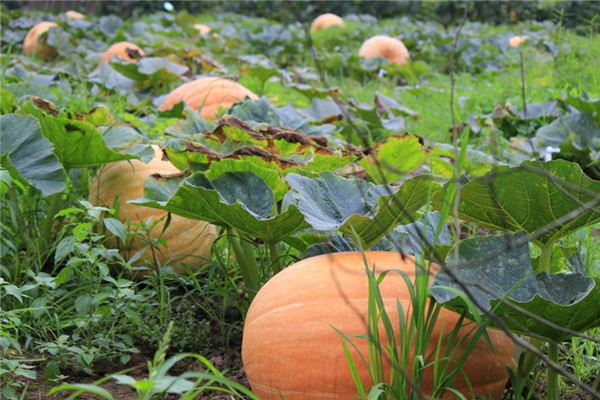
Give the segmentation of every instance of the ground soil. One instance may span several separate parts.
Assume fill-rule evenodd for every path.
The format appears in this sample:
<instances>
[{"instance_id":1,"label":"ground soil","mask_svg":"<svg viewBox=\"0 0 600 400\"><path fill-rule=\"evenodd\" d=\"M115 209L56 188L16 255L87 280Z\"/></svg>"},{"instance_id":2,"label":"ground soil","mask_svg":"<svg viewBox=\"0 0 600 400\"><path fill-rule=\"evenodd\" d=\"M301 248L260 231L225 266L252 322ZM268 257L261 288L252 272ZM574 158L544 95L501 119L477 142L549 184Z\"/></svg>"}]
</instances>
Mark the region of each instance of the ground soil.
<instances>
[{"instance_id":1,"label":"ground soil","mask_svg":"<svg viewBox=\"0 0 600 400\"><path fill-rule=\"evenodd\" d=\"M245 386L249 387L242 365L240 348L215 348L208 354L203 354L218 370L223 372L227 378ZM115 372L115 363L110 361L96 365L95 375L91 376L73 369L61 371L65 377L61 383L92 383ZM65 391L51 396L47 395L51 387L43 381L43 369L36 372L40 379L34 384L29 384L25 399L50 399L61 400L66 399L75 392ZM137 380L147 378L148 374L147 366L153 355L134 354L127 365L118 365L118 371L133 367L127 374ZM128 400L139 399L136 391L129 386L117 383L114 379L110 379L99 385L113 395L115 400ZM196 360L186 359L175 365L170 371L170 375L176 376L188 371L206 371L204 365ZM194 400L223 399L244 399L244 397L234 396L217 391L206 391ZM104 399L100 395L85 393L76 398L83 400L89 400ZM172 400L179 399L180 395L172 394L162 396L162 400Z\"/></svg>"}]
</instances>

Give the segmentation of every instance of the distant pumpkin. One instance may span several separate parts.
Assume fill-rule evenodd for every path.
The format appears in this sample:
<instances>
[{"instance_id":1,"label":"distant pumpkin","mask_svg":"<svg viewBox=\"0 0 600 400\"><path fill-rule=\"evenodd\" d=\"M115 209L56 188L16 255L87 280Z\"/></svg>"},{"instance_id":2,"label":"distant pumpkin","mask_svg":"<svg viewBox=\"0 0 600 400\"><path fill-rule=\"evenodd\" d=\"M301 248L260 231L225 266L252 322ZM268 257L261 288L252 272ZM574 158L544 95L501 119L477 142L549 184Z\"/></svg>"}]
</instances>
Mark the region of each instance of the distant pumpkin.
<instances>
[{"instance_id":1,"label":"distant pumpkin","mask_svg":"<svg viewBox=\"0 0 600 400\"><path fill-rule=\"evenodd\" d=\"M65 12L65 16L71 19L85 19L85 15L76 11L72 10L69 10Z\"/></svg>"},{"instance_id":2,"label":"distant pumpkin","mask_svg":"<svg viewBox=\"0 0 600 400\"><path fill-rule=\"evenodd\" d=\"M523 35L521 36L514 36L510 38L509 42L511 47L517 47L519 46L527 40L529 39L529 36Z\"/></svg>"},{"instance_id":3,"label":"distant pumpkin","mask_svg":"<svg viewBox=\"0 0 600 400\"><path fill-rule=\"evenodd\" d=\"M119 42L112 45L104 52L101 58L104 62L109 63L111 58L116 55L120 59L125 59L131 62L136 62L140 58L145 56L144 51L140 47L135 44L128 42Z\"/></svg>"},{"instance_id":4,"label":"distant pumpkin","mask_svg":"<svg viewBox=\"0 0 600 400\"><path fill-rule=\"evenodd\" d=\"M212 29L208 26L203 24L194 24L193 27L198 30L198 32L202 35L208 34L211 30Z\"/></svg>"},{"instance_id":5,"label":"distant pumpkin","mask_svg":"<svg viewBox=\"0 0 600 400\"><path fill-rule=\"evenodd\" d=\"M234 81L228 79L217 77L203 77L198 79L184 84L172 91L159 107L159 110L168 110L183 100L192 109L197 110L201 107L201 114L208 119L214 119L220 106L227 109L237 102L247 97L253 100L258 99L258 96L242 85Z\"/></svg>"},{"instance_id":6,"label":"distant pumpkin","mask_svg":"<svg viewBox=\"0 0 600 400\"><path fill-rule=\"evenodd\" d=\"M167 212L152 208L128 203L128 201L143 197L145 179L154 174L168 175L177 174L181 172L167 160L163 160L162 150L157 146L153 146L155 153L155 157L150 163L146 164L139 160L121 161L108 164L99 170L91 185L88 201L97 206L104 206L113 207L116 200L119 200L119 219L126 224L135 224L148 220L151 216L154 222L163 219L151 232L150 236L156 240L162 232L166 220ZM176 273L184 274L185 268L181 263L189 264L192 270L205 263L210 259L212 244L216 237L216 227L206 222L186 218L172 214L170 223L162 236L166 241L168 247L156 252L157 259L162 264L168 261ZM129 259L138 251L148 245L139 238L133 237L125 245L120 241L114 244L119 250L125 259ZM153 257L151 249L147 249L139 262L148 262L153 263Z\"/></svg>"},{"instance_id":7,"label":"distant pumpkin","mask_svg":"<svg viewBox=\"0 0 600 400\"><path fill-rule=\"evenodd\" d=\"M57 55L57 50L55 47L48 45L45 38L40 38L40 36L51 28L57 28L58 26L55 22L45 21L37 24L29 30L24 40L23 46L25 54L36 55L40 58L45 60L49 60L53 58Z\"/></svg>"},{"instance_id":8,"label":"distant pumpkin","mask_svg":"<svg viewBox=\"0 0 600 400\"><path fill-rule=\"evenodd\" d=\"M406 64L410 56L409 51L401 40L387 36L381 35L376 35L364 41L359 50L358 55L367 59L370 59L376 57L384 57L388 59L390 63L394 63L398 65Z\"/></svg>"},{"instance_id":9,"label":"distant pumpkin","mask_svg":"<svg viewBox=\"0 0 600 400\"><path fill-rule=\"evenodd\" d=\"M311 33L314 33L320 30L328 28L334 26L344 27L345 24L342 18L334 14L330 13L326 13L319 16L315 19L311 25Z\"/></svg>"}]
</instances>

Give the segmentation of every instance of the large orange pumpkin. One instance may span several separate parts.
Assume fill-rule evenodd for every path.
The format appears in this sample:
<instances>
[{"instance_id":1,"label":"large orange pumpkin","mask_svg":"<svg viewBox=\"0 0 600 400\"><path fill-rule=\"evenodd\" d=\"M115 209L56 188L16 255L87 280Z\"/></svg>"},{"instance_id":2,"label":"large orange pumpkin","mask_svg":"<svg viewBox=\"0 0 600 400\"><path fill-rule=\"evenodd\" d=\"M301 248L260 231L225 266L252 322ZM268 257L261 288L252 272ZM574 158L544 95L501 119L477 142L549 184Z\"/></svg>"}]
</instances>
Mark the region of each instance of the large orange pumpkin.
<instances>
[{"instance_id":1,"label":"large orange pumpkin","mask_svg":"<svg viewBox=\"0 0 600 400\"><path fill-rule=\"evenodd\" d=\"M346 252L317 256L303 260L278 273L260 289L250 306L245 322L242 349L243 364L252 390L263 400L349 400L357 397L357 391L342 346L342 338L335 328L347 335L367 334L368 281L362 252ZM495 356L483 339L479 339L463 367L476 396L501 397L508 379L507 371L504 365L510 365L513 348L512 340L502 331L488 329L489 337L495 351ZM410 307L410 299L404 279L398 272L390 272L383 280L380 287L386 311L395 327L395 338L399 337L397 300L401 303L405 314ZM397 269L404 271L414 281L415 263L413 258L393 252L368 251L364 253L370 269L375 267L377 276L383 271ZM442 309L433 331L428 351L434 351L437 343L452 331L459 320L459 315L446 309ZM373 386L367 369L354 352L353 356L363 385ZM432 394L432 367L425 369L422 389L425 394ZM457 337L469 337L475 327L473 323L464 320ZM367 339L353 339L354 344L368 361ZM454 381L455 388L471 399L464 379L460 377ZM386 378L390 372L389 360L384 356ZM442 399L455 399L454 395L448 392ZM455 358L460 358L461 348ZM409 371L412 365L409 360Z\"/></svg>"},{"instance_id":2,"label":"large orange pumpkin","mask_svg":"<svg viewBox=\"0 0 600 400\"><path fill-rule=\"evenodd\" d=\"M109 63L110 59L114 56L116 56L120 59L125 59L131 62L134 62L140 57L146 56L144 52L140 47L135 44L128 42L119 42L112 45L103 53L101 58L104 62ZM132 57L137 52L139 57Z\"/></svg>"},{"instance_id":3,"label":"large orange pumpkin","mask_svg":"<svg viewBox=\"0 0 600 400\"><path fill-rule=\"evenodd\" d=\"M312 22L311 27L311 33L314 33L320 30L330 28L328 27L337 26L344 27L345 24L342 18L334 14L330 13L326 13L319 16Z\"/></svg>"},{"instance_id":4,"label":"large orange pumpkin","mask_svg":"<svg viewBox=\"0 0 600 400\"><path fill-rule=\"evenodd\" d=\"M167 160L163 160L162 150L157 146L153 146L155 153L155 157L150 163L146 164L138 160L122 161L111 163L100 169L91 186L88 200L95 205L102 205L113 207L117 199L119 203L119 217L126 225L147 221L151 216L154 222L168 215L165 211L128 203L127 201L142 197L145 179L154 174L168 175L177 174L181 172ZM179 263L188 263L192 269L205 263L210 257L212 244L216 236L216 227L206 222L185 218L172 214L170 224L162 236L166 240L168 247L156 252L158 261L162 264L168 261L176 273L185 273L185 267ZM123 244L119 239L118 246L123 256L128 259L139 250L147 246L138 238L132 237L128 244ZM151 237L156 239L162 231L166 218L151 231ZM139 262L149 261L153 266L153 258L151 250L147 249Z\"/></svg>"},{"instance_id":5,"label":"large orange pumpkin","mask_svg":"<svg viewBox=\"0 0 600 400\"><path fill-rule=\"evenodd\" d=\"M387 36L380 35L376 35L364 41L359 50L358 55L367 59L370 59L376 57L384 57L388 59L390 63L394 63L400 65L406 64L410 56L406 47L401 40Z\"/></svg>"},{"instance_id":6,"label":"large orange pumpkin","mask_svg":"<svg viewBox=\"0 0 600 400\"><path fill-rule=\"evenodd\" d=\"M219 107L228 108L237 102L247 97L253 100L258 99L257 95L237 82L227 79L216 77L203 77L198 79L184 84L172 91L158 108L161 110L166 110L170 109L179 102L183 101L190 107L197 111L202 105L201 114L208 119L214 119Z\"/></svg>"},{"instance_id":7,"label":"large orange pumpkin","mask_svg":"<svg viewBox=\"0 0 600 400\"><path fill-rule=\"evenodd\" d=\"M54 47L47 44L45 39L40 38L40 36L51 28L57 28L58 26L55 22L45 21L37 24L31 28L24 39L23 45L25 54L35 54L40 58L46 60L51 59L57 55L57 49Z\"/></svg>"}]
</instances>

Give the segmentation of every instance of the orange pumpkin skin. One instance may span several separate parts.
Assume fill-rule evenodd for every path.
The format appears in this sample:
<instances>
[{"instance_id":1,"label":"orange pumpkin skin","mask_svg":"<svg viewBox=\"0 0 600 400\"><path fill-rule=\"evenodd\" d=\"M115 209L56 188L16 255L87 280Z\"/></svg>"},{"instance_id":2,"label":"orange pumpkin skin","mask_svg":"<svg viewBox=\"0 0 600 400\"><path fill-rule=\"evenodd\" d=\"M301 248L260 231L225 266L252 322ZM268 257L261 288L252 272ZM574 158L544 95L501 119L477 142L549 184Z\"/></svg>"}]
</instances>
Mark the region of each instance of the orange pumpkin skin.
<instances>
[{"instance_id":1,"label":"orange pumpkin skin","mask_svg":"<svg viewBox=\"0 0 600 400\"><path fill-rule=\"evenodd\" d=\"M40 36L51 28L57 28L58 26L55 22L45 21L37 24L29 30L24 40L23 46L24 46L24 54L34 54L44 60L49 60L53 58L57 55L57 49L54 47L47 44L45 39L40 39Z\"/></svg>"},{"instance_id":2,"label":"orange pumpkin skin","mask_svg":"<svg viewBox=\"0 0 600 400\"><path fill-rule=\"evenodd\" d=\"M198 30L198 32L202 35L208 34L211 30L212 29L208 26L203 24L193 24L194 28Z\"/></svg>"},{"instance_id":3,"label":"orange pumpkin skin","mask_svg":"<svg viewBox=\"0 0 600 400\"><path fill-rule=\"evenodd\" d=\"M172 91L158 108L161 110L168 110L183 100L192 109L197 110L202 106L201 113L205 119L214 119L220 106L227 109L237 102L247 97L253 100L258 99L258 96L248 89L234 81L217 77L203 77L198 79L184 84Z\"/></svg>"},{"instance_id":4,"label":"orange pumpkin skin","mask_svg":"<svg viewBox=\"0 0 600 400\"><path fill-rule=\"evenodd\" d=\"M342 18L334 14L330 13L326 13L319 16L315 19L311 25L311 33L315 33L322 29L326 29L333 26L337 26L344 27L345 24Z\"/></svg>"},{"instance_id":5,"label":"orange pumpkin skin","mask_svg":"<svg viewBox=\"0 0 600 400\"><path fill-rule=\"evenodd\" d=\"M509 43L511 47L518 47L527 40L529 39L529 36L523 35L525 36L514 36L509 39Z\"/></svg>"},{"instance_id":6,"label":"orange pumpkin skin","mask_svg":"<svg viewBox=\"0 0 600 400\"><path fill-rule=\"evenodd\" d=\"M367 334L368 281L361 252L347 252L317 256L303 260L283 270L264 285L251 303L245 322L242 349L243 364L252 390L263 400L323 400L327 399L346 400L357 398L357 391L344 354L341 337L333 327L348 335ZM501 398L508 378L504 364L510 365L514 342L503 332L488 328L490 339L496 353L495 357L483 339L479 340L463 367L477 397L485 395L489 398ZM390 272L383 280L380 287L386 311L394 326L395 336L399 337L396 300L400 302L405 312L411 305L405 282L398 272ZM403 259L397 252L367 251L365 255L370 268L376 265L376 275L385 270L400 269L414 280L415 266L413 257ZM434 351L440 335L446 335L456 326L459 315L442 308L431 338L428 351ZM367 387L373 384L366 368L353 350L353 358L363 384ZM431 367L424 372L422 389L425 394L431 394L433 385ZM368 360L367 339L353 339L361 354ZM459 377L454 382L455 387L467 397L472 398L464 380ZM475 326L464 320L458 336L467 336ZM390 366L385 356L385 375L389 378ZM442 399L455 399L454 394L446 393ZM380 327L382 338L386 335ZM413 367L409 361L409 370Z\"/></svg>"},{"instance_id":7,"label":"orange pumpkin skin","mask_svg":"<svg viewBox=\"0 0 600 400\"><path fill-rule=\"evenodd\" d=\"M363 42L359 50L358 55L367 59L370 59L376 57L384 57L388 59L390 63L394 63L400 65L406 64L410 56L408 51L403 42L398 39L381 35L377 35Z\"/></svg>"},{"instance_id":8,"label":"orange pumpkin skin","mask_svg":"<svg viewBox=\"0 0 600 400\"><path fill-rule=\"evenodd\" d=\"M140 47L135 44L128 42L119 42L112 45L102 54L101 58L104 62L109 63L110 59L114 56L116 56L120 59L125 59L131 62L136 62L137 59L130 56L128 52L137 51L140 57L144 57L145 55L144 51Z\"/></svg>"},{"instance_id":9,"label":"orange pumpkin skin","mask_svg":"<svg viewBox=\"0 0 600 400\"><path fill-rule=\"evenodd\" d=\"M65 12L65 16L71 19L85 19L85 15L76 11L72 10L69 10Z\"/></svg>"},{"instance_id":10,"label":"orange pumpkin skin","mask_svg":"<svg viewBox=\"0 0 600 400\"><path fill-rule=\"evenodd\" d=\"M128 203L126 202L142 197L145 179L151 175L157 173L163 175L177 174L181 172L168 161L162 160L162 150L157 146L153 146L155 153L155 157L148 165L139 160L121 161L108 164L98 172L92 183L88 199L93 205L113 207L117 197L119 202L119 218L126 224L137 224L151 217L154 222L166 216L166 212L161 210ZM159 251L155 251L158 261L162 264L168 261L175 272L181 274L185 273L185 269L180 263L190 264L192 271L210 259L212 244L216 237L216 227L206 222L189 219L172 214L170 224L162 236L167 242L168 248L161 247ZM125 245L119 240L116 244L126 261L139 250L148 246L137 238L133 238ZM150 236L154 239L158 238L163 229L166 217L151 231ZM151 249L147 249L138 263L149 262L153 266L153 257Z\"/></svg>"}]
</instances>

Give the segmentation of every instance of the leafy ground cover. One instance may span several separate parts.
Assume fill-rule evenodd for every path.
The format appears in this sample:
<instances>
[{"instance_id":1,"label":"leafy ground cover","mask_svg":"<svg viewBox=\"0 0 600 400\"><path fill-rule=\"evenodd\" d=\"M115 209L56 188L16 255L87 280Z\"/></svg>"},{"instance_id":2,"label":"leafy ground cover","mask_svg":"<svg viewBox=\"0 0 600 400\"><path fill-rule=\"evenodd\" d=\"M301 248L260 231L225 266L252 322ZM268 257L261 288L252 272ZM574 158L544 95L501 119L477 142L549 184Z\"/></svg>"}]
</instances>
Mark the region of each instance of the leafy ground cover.
<instances>
[{"instance_id":1,"label":"leafy ground cover","mask_svg":"<svg viewBox=\"0 0 600 400\"><path fill-rule=\"evenodd\" d=\"M3 10L0 104L2 218L0 288L2 396L8 398L65 398L78 388L89 398L206 398L226 396L214 386L243 398L247 384L239 356L244 316L257 289L273 275L295 261L326 252L363 249L397 249L458 268L456 276L439 274L431 293L437 301L452 309L493 311L514 334L536 337L531 348L543 357L523 356L505 397L510 398L594 398L600 390L600 307L600 40L596 18L574 31L564 28L561 19L496 26L470 21L449 27L405 16L382 20L370 15L344 15L346 25L310 34L302 21L292 24L237 14L203 15L167 11L125 20L115 14L72 19L63 14ZM139 264L138 254L126 260L114 243L134 236L146 244L139 253L166 250L154 219L126 227L114 211L88 203L91 182L102 166L125 159L151 160L155 143L185 176L160 176L146 181L144 194L130 203L212 223L219 228L210 259L193 275L173 274L174 262ZM167 112L158 109L166 95L180 84L204 75L232 78L259 96L257 100L244 99L211 120L181 103ZM400 37L412 54L408 65L390 65L385 58L366 60L356 54L363 40L377 33ZM29 29L41 20L58 23L44 37L58 52L50 61L24 54L22 42ZM110 44L125 40L138 44L146 54L136 61L98 61ZM446 289L458 279L474 287L468 299ZM161 272L133 280L131 272L145 269ZM513 35L529 36L518 48L509 45ZM210 25L210 33L199 34L195 23Z\"/></svg>"}]
</instances>

